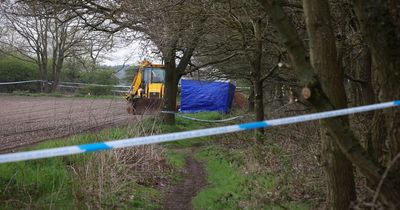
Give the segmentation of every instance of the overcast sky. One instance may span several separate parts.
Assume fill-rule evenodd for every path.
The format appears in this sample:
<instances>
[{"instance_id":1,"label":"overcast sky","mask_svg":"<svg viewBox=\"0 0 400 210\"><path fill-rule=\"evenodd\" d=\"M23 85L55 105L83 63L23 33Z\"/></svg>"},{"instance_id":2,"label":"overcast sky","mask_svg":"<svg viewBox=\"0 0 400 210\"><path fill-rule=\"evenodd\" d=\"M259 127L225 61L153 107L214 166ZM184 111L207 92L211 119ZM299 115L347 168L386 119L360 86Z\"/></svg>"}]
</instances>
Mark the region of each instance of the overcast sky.
<instances>
[{"instance_id":1,"label":"overcast sky","mask_svg":"<svg viewBox=\"0 0 400 210\"><path fill-rule=\"evenodd\" d=\"M113 52L105 53L106 58L101 61L100 64L105 65L111 66L120 65L124 64L127 65L137 64L146 59L152 62L158 63L162 62L158 59L153 57L156 56L148 49L144 50L143 48L143 44L140 43L140 41L135 41L130 44L126 46L120 46L116 47L111 51Z\"/></svg>"},{"instance_id":2,"label":"overcast sky","mask_svg":"<svg viewBox=\"0 0 400 210\"><path fill-rule=\"evenodd\" d=\"M139 46L137 43L133 43L129 45L124 47L116 47L109 53L105 53L106 58L99 62L103 65L113 66L117 65L128 64L132 64L137 63L140 59Z\"/></svg>"}]
</instances>

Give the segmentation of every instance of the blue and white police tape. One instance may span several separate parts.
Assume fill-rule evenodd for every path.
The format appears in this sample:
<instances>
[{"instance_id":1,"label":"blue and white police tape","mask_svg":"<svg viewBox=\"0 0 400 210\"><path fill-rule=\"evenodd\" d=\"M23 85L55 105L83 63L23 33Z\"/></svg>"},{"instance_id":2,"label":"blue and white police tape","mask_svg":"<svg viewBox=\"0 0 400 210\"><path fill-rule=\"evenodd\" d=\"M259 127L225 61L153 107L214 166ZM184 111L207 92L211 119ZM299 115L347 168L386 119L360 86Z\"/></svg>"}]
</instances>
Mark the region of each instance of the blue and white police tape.
<instances>
[{"instance_id":1,"label":"blue and white police tape","mask_svg":"<svg viewBox=\"0 0 400 210\"><path fill-rule=\"evenodd\" d=\"M342 116L350 114L400 106L400 100L395 101L358 107L336 110L298 116L284 118L265 121L247 123L236 125L227 126L203 129L188 131L165 134L150 136L124 139L120 140L97 143L47 149L32 151L3 154L0 155L0 163L12 162L52 157L69 155L90 152L114 149L149 144L166 142L186 139L236 132L266 127L284 125L302 122L333 117Z\"/></svg>"},{"instance_id":2,"label":"blue and white police tape","mask_svg":"<svg viewBox=\"0 0 400 210\"><path fill-rule=\"evenodd\" d=\"M43 82L43 80L28 80L26 81L22 81L6 82L0 82L0 85L8 85L19 84L32 83L39 82Z\"/></svg>"},{"instance_id":3,"label":"blue and white police tape","mask_svg":"<svg viewBox=\"0 0 400 210\"><path fill-rule=\"evenodd\" d=\"M178 113L179 112L169 111L161 111L161 113L172 114L173 114L178 117L194 121L210 123L219 123L232 121L241 118L245 117L243 116L237 116L229 118L218 120L208 120L196 118L186 116Z\"/></svg>"},{"instance_id":4,"label":"blue and white police tape","mask_svg":"<svg viewBox=\"0 0 400 210\"><path fill-rule=\"evenodd\" d=\"M120 85L112 85L96 84L86 83L68 82L64 82L60 81L58 85L58 86L65 87L72 87L76 88L80 86L91 86L106 87L125 88L130 88L130 86ZM31 83L40 82L44 82L52 85L53 81L35 80L25 80L27 81L22 81L4 82L0 82L0 85L7 85L20 84ZM74 85L76 86L71 86Z\"/></svg>"}]
</instances>

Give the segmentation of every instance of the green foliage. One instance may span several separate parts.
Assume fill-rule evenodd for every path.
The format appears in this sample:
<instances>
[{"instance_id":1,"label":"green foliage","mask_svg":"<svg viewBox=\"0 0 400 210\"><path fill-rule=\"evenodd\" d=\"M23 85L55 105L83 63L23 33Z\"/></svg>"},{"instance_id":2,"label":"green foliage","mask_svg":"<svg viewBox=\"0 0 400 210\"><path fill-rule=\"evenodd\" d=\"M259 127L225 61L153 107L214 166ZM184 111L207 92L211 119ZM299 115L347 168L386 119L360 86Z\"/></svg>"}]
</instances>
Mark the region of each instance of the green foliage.
<instances>
[{"instance_id":1,"label":"green foliage","mask_svg":"<svg viewBox=\"0 0 400 210\"><path fill-rule=\"evenodd\" d=\"M1 209L77 209L87 208L83 203L85 198L81 196L80 191L83 186L77 178L76 168L85 168L90 161L95 162L99 162L99 160L93 160L98 153L85 154L43 159L13 163L4 164L0 164L0 203ZM128 209L136 208L143 209L158 209L160 200L160 192L155 189L133 183L124 183L125 189L123 196L120 191L115 194L110 194L102 200L92 202L98 202L103 206L107 206L112 205L119 208ZM109 139L118 139L127 137L128 132L126 128L118 128L114 129L108 129L96 134L91 134L77 135L64 139L48 141L31 148L32 150L72 145L91 143L95 141L103 141Z\"/></svg>"},{"instance_id":2,"label":"green foliage","mask_svg":"<svg viewBox=\"0 0 400 210\"><path fill-rule=\"evenodd\" d=\"M175 125L171 125L161 124L160 127L163 133L167 133L178 132L188 130L194 130L208 127L216 125L212 124L203 122L195 121L183 118L177 117ZM167 146L172 147L179 148L183 148L193 146L197 146L201 145L210 140L210 137L200 137L202 138L197 138L185 140L177 141L166 143ZM200 113L188 114L183 115L199 119L212 120L217 120L222 118L221 114L217 112L198 112Z\"/></svg>"},{"instance_id":3,"label":"green foliage","mask_svg":"<svg viewBox=\"0 0 400 210\"><path fill-rule=\"evenodd\" d=\"M99 69L95 71L85 72L84 71L81 75L81 81L85 83L90 83L108 85L114 85L118 84L118 79L115 75L113 70L111 69Z\"/></svg>"},{"instance_id":4,"label":"green foliage","mask_svg":"<svg viewBox=\"0 0 400 210\"><path fill-rule=\"evenodd\" d=\"M81 72L83 71L83 67L82 64L77 61L72 59L69 59L64 62L63 71L61 72L60 79L62 81L66 81L73 82L80 81L81 77Z\"/></svg>"},{"instance_id":5,"label":"green foliage","mask_svg":"<svg viewBox=\"0 0 400 210\"><path fill-rule=\"evenodd\" d=\"M97 96L112 95L113 85L118 85L119 81L115 74L115 70L111 67L101 66L96 66L90 65L90 62L84 65L80 62L74 59L68 59L64 65L63 71L61 75L61 81L72 82L78 82L83 83L104 85L106 86L83 86L76 92L78 96Z\"/></svg>"},{"instance_id":6,"label":"green foliage","mask_svg":"<svg viewBox=\"0 0 400 210\"><path fill-rule=\"evenodd\" d=\"M204 188L192 201L194 209L309 209L312 204L291 200L291 183L294 179L288 154L280 145L267 141L263 144L257 144L250 147L236 147L232 149L222 147L215 144L205 147L201 147L195 157L203 162L207 172L209 185ZM33 208L46 209L54 207L64 209L75 209L86 208L84 204L90 194L81 192L84 181L78 180L77 175L84 172L78 170L100 162L96 157L104 153L88 153L90 154L68 156L0 165L0 186L5 186L0 189L0 206L4 209L26 209ZM154 188L131 182L123 185L122 191L101 197L101 207L123 209L160 209L161 192ZM102 141L125 138L135 135L143 135L126 128L108 129L95 134L76 135L66 139L54 141L48 141L30 149L47 148L90 143L94 141ZM209 142L215 138L206 136L203 138L167 143L167 162L177 170L167 175L172 183L181 183L184 177L182 171L185 166L185 157L190 149L174 149L196 146L200 143ZM165 133L197 129L216 125L177 118L176 126L167 126L159 123L158 119L147 119L141 124L140 131L146 133L161 128L161 132ZM198 113L190 116L202 119L221 119L221 115L217 113ZM260 164L263 159L277 163L274 169L264 167ZM124 168L121 164L117 169Z\"/></svg>"},{"instance_id":7,"label":"green foliage","mask_svg":"<svg viewBox=\"0 0 400 210\"><path fill-rule=\"evenodd\" d=\"M134 77L139 67L135 65L133 65L131 66L125 70L125 77L123 78L123 82L128 85L130 85L131 84Z\"/></svg>"},{"instance_id":8,"label":"green foliage","mask_svg":"<svg viewBox=\"0 0 400 210\"><path fill-rule=\"evenodd\" d=\"M282 201L277 194L276 190L287 185L288 181L282 180L276 172L272 173L258 169L252 171L247 169L250 163L246 159L248 155L246 155L249 151L241 149L232 150L214 146L209 146L197 153L196 158L205 161L209 185L200 192L193 200L194 209L284 209L310 209L309 205L305 203L292 201L286 197ZM256 164L253 168L260 167ZM279 152L277 148L273 151Z\"/></svg>"},{"instance_id":9,"label":"green foliage","mask_svg":"<svg viewBox=\"0 0 400 210\"><path fill-rule=\"evenodd\" d=\"M11 56L7 56L3 55L4 56L0 56L0 82L12 81L16 81L31 80L39 79L39 75L38 70L36 65ZM14 85L0 86L0 91L5 91L9 92L13 90L27 90L34 91L39 89L39 83L32 83L30 84L18 84Z\"/></svg>"},{"instance_id":10,"label":"green foliage","mask_svg":"<svg viewBox=\"0 0 400 210\"><path fill-rule=\"evenodd\" d=\"M240 199L242 190L240 186L244 183L245 177L241 174L237 167L233 165L225 159L218 157L219 151L209 148L198 153L197 158L207 162L206 164L206 168L208 176L208 182L211 184L203 190L193 199L193 203L194 209L238 209L238 202Z\"/></svg>"},{"instance_id":11,"label":"green foliage","mask_svg":"<svg viewBox=\"0 0 400 210\"><path fill-rule=\"evenodd\" d=\"M0 185L5 187L0 188L0 205L6 208L21 208L25 209L30 208L44 208L53 205L67 207L73 205L72 198L72 189L70 188L72 179L64 163L61 158L50 158L52 159L39 160L5 164L0 164L0 169L2 172L0 175ZM31 204L23 202L31 200Z\"/></svg>"},{"instance_id":12,"label":"green foliage","mask_svg":"<svg viewBox=\"0 0 400 210\"><path fill-rule=\"evenodd\" d=\"M126 207L126 209L150 209L148 210L155 209L160 209L159 203L158 203L160 199L160 192L155 189L138 185L136 185L134 189L135 189L136 198L131 200Z\"/></svg>"},{"instance_id":13,"label":"green foliage","mask_svg":"<svg viewBox=\"0 0 400 210\"><path fill-rule=\"evenodd\" d=\"M167 160L169 164L174 166L179 169L183 168L186 165L185 160L185 154L170 150L170 151L167 152Z\"/></svg>"},{"instance_id":14,"label":"green foliage","mask_svg":"<svg viewBox=\"0 0 400 210\"><path fill-rule=\"evenodd\" d=\"M86 86L83 88L79 90L79 93L83 95L93 95L97 96L104 95L111 95L113 87L111 86L118 84L118 78L117 78L112 70L104 69L106 70L99 70L91 72L86 72L81 74L81 81L84 83L97 84L106 85L108 86Z\"/></svg>"}]
</instances>

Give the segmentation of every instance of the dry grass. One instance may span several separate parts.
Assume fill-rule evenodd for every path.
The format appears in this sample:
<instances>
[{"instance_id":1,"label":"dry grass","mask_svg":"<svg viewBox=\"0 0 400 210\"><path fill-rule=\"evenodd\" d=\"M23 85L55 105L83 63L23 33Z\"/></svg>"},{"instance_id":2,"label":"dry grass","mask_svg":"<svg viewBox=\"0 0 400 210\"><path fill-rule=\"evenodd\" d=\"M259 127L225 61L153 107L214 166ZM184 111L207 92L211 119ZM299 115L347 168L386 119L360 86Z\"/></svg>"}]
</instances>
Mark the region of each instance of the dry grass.
<instances>
[{"instance_id":1,"label":"dry grass","mask_svg":"<svg viewBox=\"0 0 400 210\"><path fill-rule=\"evenodd\" d=\"M71 167L75 175L77 180L75 188L75 198L82 204L89 209L104 209L117 208L136 199L136 195L140 190L134 190L135 187L147 186L156 187L160 185L165 185L166 177L162 177L162 174L168 174L169 168L165 163L164 155L164 149L159 146L149 145L147 146L135 147L127 149L123 149L98 153L94 154L86 164L76 167Z\"/></svg>"},{"instance_id":2,"label":"dry grass","mask_svg":"<svg viewBox=\"0 0 400 210\"><path fill-rule=\"evenodd\" d=\"M147 187L155 189L160 189L168 184L169 176L172 169L167 163L165 158L166 152L162 146L158 145L146 145L103 152L92 154L91 158L83 165L75 166L70 166L77 180L75 188L75 198L88 209L109 209L126 207L125 205L135 202L143 198L143 187ZM128 126L128 136L138 136L151 135L159 132L156 121L147 121ZM145 192L148 199L142 204L149 207L153 203L160 202L161 198L156 198L157 193ZM155 198L158 201L150 201Z\"/></svg>"},{"instance_id":3,"label":"dry grass","mask_svg":"<svg viewBox=\"0 0 400 210\"><path fill-rule=\"evenodd\" d=\"M224 148L228 148L232 151L242 151L243 155L235 162L239 162L246 174L255 177L253 181L246 184L251 185L251 194L252 200L242 201L242 205L252 208L260 208L264 205L272 204L281 208L292 208L288 202L303 203L314 209L325 209L325 185L324 174L320 159L319 125L317 121L309 122L265 129L264 143L258 143L255 139L252 131L247 132L247 134L237 133L231 134L224 136L224 141L220 141ZM304 110L304 107L293 106L289 105L269 113L269 119L273 119L302 114L306 112L297 110ZM266 188L268 182L272 182L269 189ZM255 119L244 119L244 121L251 121Z\"/></svg>"}]
</instances>

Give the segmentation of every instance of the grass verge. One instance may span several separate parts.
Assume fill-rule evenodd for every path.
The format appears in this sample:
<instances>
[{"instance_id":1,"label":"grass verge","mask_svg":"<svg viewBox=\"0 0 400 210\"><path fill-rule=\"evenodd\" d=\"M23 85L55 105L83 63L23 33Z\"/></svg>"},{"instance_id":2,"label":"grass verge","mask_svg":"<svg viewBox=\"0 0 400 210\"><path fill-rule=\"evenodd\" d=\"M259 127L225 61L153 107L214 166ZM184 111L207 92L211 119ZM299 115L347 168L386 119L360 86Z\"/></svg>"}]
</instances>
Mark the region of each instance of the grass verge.
<instances>
[{"instance_id":1,"label":"grass verge","mask_svg":"<svg viewBox=\"0 0 400 210\"><path fill-rule=\"evenodd\" d=\"M173 150L169 150L167 153L167 160L169 164L175 166L175 168L180 169L184 168L186 164L185 161L185 156L187 155L182 152L178 152Z\"/></svg>"},{"instance_id":2,"label":"grass verge","mask_svg":"<svg viewBox=\"0 0 400 210\"><path fill-rule=\"evenodd\" d=\"M197 153L196 157L205 163L208 176L209 186L202 190L193 200L194 209L300 209L310 209L309 205L301 202L286 200L283 201L277 198L277 189L281 184L278 177L273 173L248 170L249 162L245 161L247 153L242 150L231 150L216 146L211 146L203 149Z\"/></svg>"},{"instance_id":3,"label":"grass verge","mask_svg":"<svg viewBox=\"0 0 400 210\"><path fill-rule=\"evenodd\" d=\"M44 209L55 208L59 209L104 208L127 208L158 209L161 203L161 194L153 182L158 182L145 176L157 177L163 172L162 160L163 151L153 146L151 147L141 147L129 149L60 157L4 164L0 164L0 203L1 209ZM127 137L128 128L115 128L105 130L96 134L86 134L73 136L69 138L44 142L28 149L40 149L71 145L90 143L94 142ZM157 171L157 167L162 169ZM155 154L149 157L151 153ZM134 168L139 166L143 168Z\"/></svg>"},{"instance_id":4,"label":"grass verge","mask_svg":"<svg viewBox=\"0 0 400 210\"><path fill-rule=\"evenodd\" d=\"M170 125L160 124L160 128L163 133L168 133L199 129L216 126L222 124L214 124L196 121L191 120L183 118L179 118L179 116L177 116L175 125ZM200 138L196 138L185 140L171 142L164 144L169 148L185 148L199 146L207 144L211 137L202 137ZM215 112L199 112L201 113L187 114L183 114L194 118L210 120L217 120L222 119L222 114Z\"/></svg>"},{"instance_id":5,"label":"grass verge","mask_svg":"<svg viewBox=\"0 0 400 210\"><path fill-rule=\"evenodd\" d=\"M167 143L160 145L153 145L128 149L78 155L6 164L0 164L0 209L85 209L89 208L98 209L157 209L161 208L163 197L162 190L156 186L166 185L162 182L177 183L183 180L182 171L185 166L185 158L191 147L199 147L195 158L204 162L210 185L203 189L193 200L194 209L310 209L310 204L294 199L292 195L292 184L296 178L293 172L289 157L281 146L273 143L255 147L255 144L247 143L251 146L243 146L237 139L239 134L231 134L222 137L235 143L228 145L212 142L217 139L221 143L221 137L209 137L200 138ZM108 129L96 134L77 135L65 139L49 141L38 145L29 149L38 149L90 143L94 141L104 141L129 137L148 135L161 132L166 133L197 129L220 125L193 121L187 119L177 118L177 123L173 126L164 125L153 119L147 119L137 128L124 128ZM201 119L222 119L221 115L217 113L199 113L189 116Z\"/></svg>"}]
</instances>

